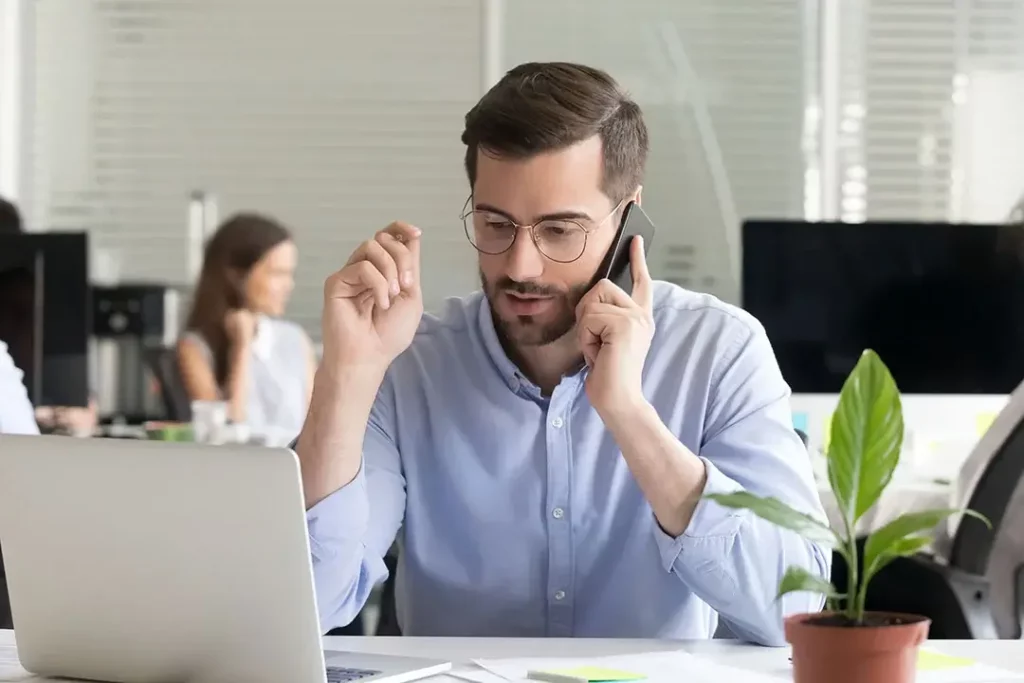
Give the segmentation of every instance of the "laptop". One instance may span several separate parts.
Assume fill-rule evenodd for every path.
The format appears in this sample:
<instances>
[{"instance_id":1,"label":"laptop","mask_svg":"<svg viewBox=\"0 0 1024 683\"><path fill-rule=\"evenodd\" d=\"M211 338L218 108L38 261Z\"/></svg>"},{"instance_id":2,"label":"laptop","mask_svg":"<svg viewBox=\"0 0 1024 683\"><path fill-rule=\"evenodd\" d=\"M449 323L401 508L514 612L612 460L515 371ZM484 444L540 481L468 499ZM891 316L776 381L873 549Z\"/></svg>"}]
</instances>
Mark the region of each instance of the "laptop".
<instances>
[{"instance_id":1,"label":"laptop","mask_svg":"<svg viewBox=\"0 0 1024 683\"><path fill-rule=\"evenodd\" d=\"M402 683L450 670L448 661L323 650L316 603L298 459L291 450L240 446L211 446L151 441L0 435L0 531L19 656L25 669L38 675L127 683Z\"/></svg>"}]
</instances>

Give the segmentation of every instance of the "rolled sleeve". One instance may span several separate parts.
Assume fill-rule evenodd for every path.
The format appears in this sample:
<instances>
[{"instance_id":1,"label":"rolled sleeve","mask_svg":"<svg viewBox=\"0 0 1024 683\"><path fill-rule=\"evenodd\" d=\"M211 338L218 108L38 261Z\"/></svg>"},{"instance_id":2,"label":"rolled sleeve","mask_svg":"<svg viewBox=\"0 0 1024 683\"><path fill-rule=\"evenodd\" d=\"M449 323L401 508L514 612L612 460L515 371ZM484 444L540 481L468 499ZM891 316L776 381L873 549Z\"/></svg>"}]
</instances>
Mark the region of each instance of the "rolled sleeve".
<instances>
[{"instance_id":1,"label":"rolled sleeve","mask_svg":"<svg viewBox=\"0 0 1024 683\"><path fill-rule=\"evenodd\" d=\"M681 535L675 538L667 534L656 524L656 539L666 571L673 571L681 553L685 552L689 549L697 550L700 542L711 538L728 539L738 534L746 512L714 504L709 500L702 499L698 502L686 531ZM717 467L706 458L702 457L706 470L706 480L702 495L729 493L742 490L741 486L721 472Z\"/></svg>"},{"instance_id":2,"label":"rolled sleeve","mask_svg":"<svg viewBox=\"0 0 1024 683\"><path fill-rule=\"evenodd\" d=\"M787 614L818 611L825 598L812 593L798 592L776 599L779 582L789 567L796 566L827 580L831 569L831 551L760 518L746 510L734 510L702 498L682 536L671 538L658 527L655 533L663 564L724 619L732 632L742 638L767 645L784 645L783 620ZM825 520L825 515L815 484L809 454L793 427L788 390L764 330L753 319L724 358L714 386L699 454L706 468L705 494L747 491L758 496L772 496L793 508Z\"/></svg>"},{"instance_id":3,"label":"rolled sleeve","mask_svg":"<svg viewBox=\"0 0 1024 683\"><path fill-rule=\"evenodd\" d=\"M366 534L369 520L369 502L364 471L361 467L356 477L349 484L326 497L307 511L307 525L312 558L314 563L331 560L337 557L340 549L351 543L361 541Z\"/></svg>"}]
</instances>

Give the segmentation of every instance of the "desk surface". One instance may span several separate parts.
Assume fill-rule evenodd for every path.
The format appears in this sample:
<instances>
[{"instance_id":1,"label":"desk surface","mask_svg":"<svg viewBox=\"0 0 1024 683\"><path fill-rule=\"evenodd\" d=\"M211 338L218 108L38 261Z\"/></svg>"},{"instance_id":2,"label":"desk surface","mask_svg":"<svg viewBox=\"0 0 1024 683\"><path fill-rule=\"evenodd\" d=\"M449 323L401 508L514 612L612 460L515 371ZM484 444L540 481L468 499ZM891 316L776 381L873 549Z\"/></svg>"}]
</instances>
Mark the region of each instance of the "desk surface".
<instances>
[{"instance_id":1,"label":"desk surface","mask_svg":"<svg viewBox=\"0 0 1024 683\"><path fill-rule=\"evenodd\" d=\"M529 657L590 657L672 650L680 650L745 669L778 676L780 680L790 680L789 648L766 648L722 640L706 641L680 641L615 639L524 639L381 637L328 637L324 639L325 649L449 659L457 666L475 658ZM952 655L966 657L1024 675L1024 641L931 641L927 647ZM13 631L0 631L0 648L14 646ZM24 673L20 677L4 666L0 671L0 681L24 680ZM432 681L459 680L448 676L437 676Z\"/></svg>"}]
</instances>

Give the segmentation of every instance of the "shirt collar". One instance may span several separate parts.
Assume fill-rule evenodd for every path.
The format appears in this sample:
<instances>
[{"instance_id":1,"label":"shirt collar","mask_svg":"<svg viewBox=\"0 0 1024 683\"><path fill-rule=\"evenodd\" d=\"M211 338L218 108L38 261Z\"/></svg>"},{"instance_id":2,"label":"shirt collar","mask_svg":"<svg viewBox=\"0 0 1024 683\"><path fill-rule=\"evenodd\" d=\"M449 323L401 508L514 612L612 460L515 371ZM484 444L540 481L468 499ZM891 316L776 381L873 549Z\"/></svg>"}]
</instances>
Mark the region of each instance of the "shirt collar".
<instances>
[{"instance_id":1,"label":"shirt collar","mask_svg":"<svg viewBox=\"0 0 1024 683\"><path fill-rule=\"evenodd\" d=\"M529 380L525 377L507 355L498 337L492 314L491 308L487 297L484 293L480 298L478 320L485 348L496 368L510 389L517 392L523 384L528 384Z\"/></svg>"}]
</instances>

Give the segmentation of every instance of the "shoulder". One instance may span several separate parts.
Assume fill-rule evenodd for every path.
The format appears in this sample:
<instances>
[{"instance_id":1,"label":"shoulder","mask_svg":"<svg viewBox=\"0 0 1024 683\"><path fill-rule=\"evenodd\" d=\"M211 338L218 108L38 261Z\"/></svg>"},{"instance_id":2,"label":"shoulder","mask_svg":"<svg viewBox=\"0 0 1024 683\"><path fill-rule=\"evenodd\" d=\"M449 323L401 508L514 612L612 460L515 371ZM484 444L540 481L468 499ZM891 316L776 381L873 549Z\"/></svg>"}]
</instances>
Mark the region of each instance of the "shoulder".
<instances>
[{"instance_id":1,"label":"shoulder","mask_svg":"<svg viewBox=\"0 0 1024 683\"><path fill-rule=\"evenodd\" d=\"M758 320L742 308L726 302L710 294L691 291L669 282L655 281L654 286L654 302L653 309L656 325L666 332L675 333L685 331L703 337L746 340L764 333L764 329Z\"/></svg>"},{"instance_id":2,"label":"shoulder","mask_svg":"<svg viewBox=\"0 0 1024 683\"><path fill-rule=\"evenodd\" d=\"M179 356L185 354L198 352L206 356L210 355L210 347L203 335L197 331L191 330L187 330L180 335L177 344L177 349Z\"/></svg>"},{"instance_id":3,"label":"shoulder","mask_svg":"<svg viewBox=\"0 0 1024 683\"><path fill-rule=\"evenodd\" d=\"M4 341L0 340L0 380L5 384L9 381L15 381L20 382L23 375L22 371L15 365L13 359L8 350L8 346Z\"/></svg>"},{"instance_id":4,"label":"shoulder","mask_svg":"<svg viewBox=\"0 0 1024 683\"><path fill-rule=\"evenodd\" d=\"M654 300L655 339L653 345L663 353L685 357L688 361L716 365L727 364L736 358L744 349L753 345L767 344L767 337L761 323L745 310L709 294L691 291L667 282L655 281Z\"/></svg>"},{"instance_id":5,"label":"shoulder","mask_svg":"<svg viewBox=\"0 0 1024 683\"><path fill-rule=\"evenodd\" d=\"M472 369L475 359L481 359L486 352L479 325L481 307L487 303L481 291L466 296L446 298L435 310L424 313L411 344L394 362L389 371L393 380L406 380L413 377L440 376Z\"/></svg>"}]
</instances>

